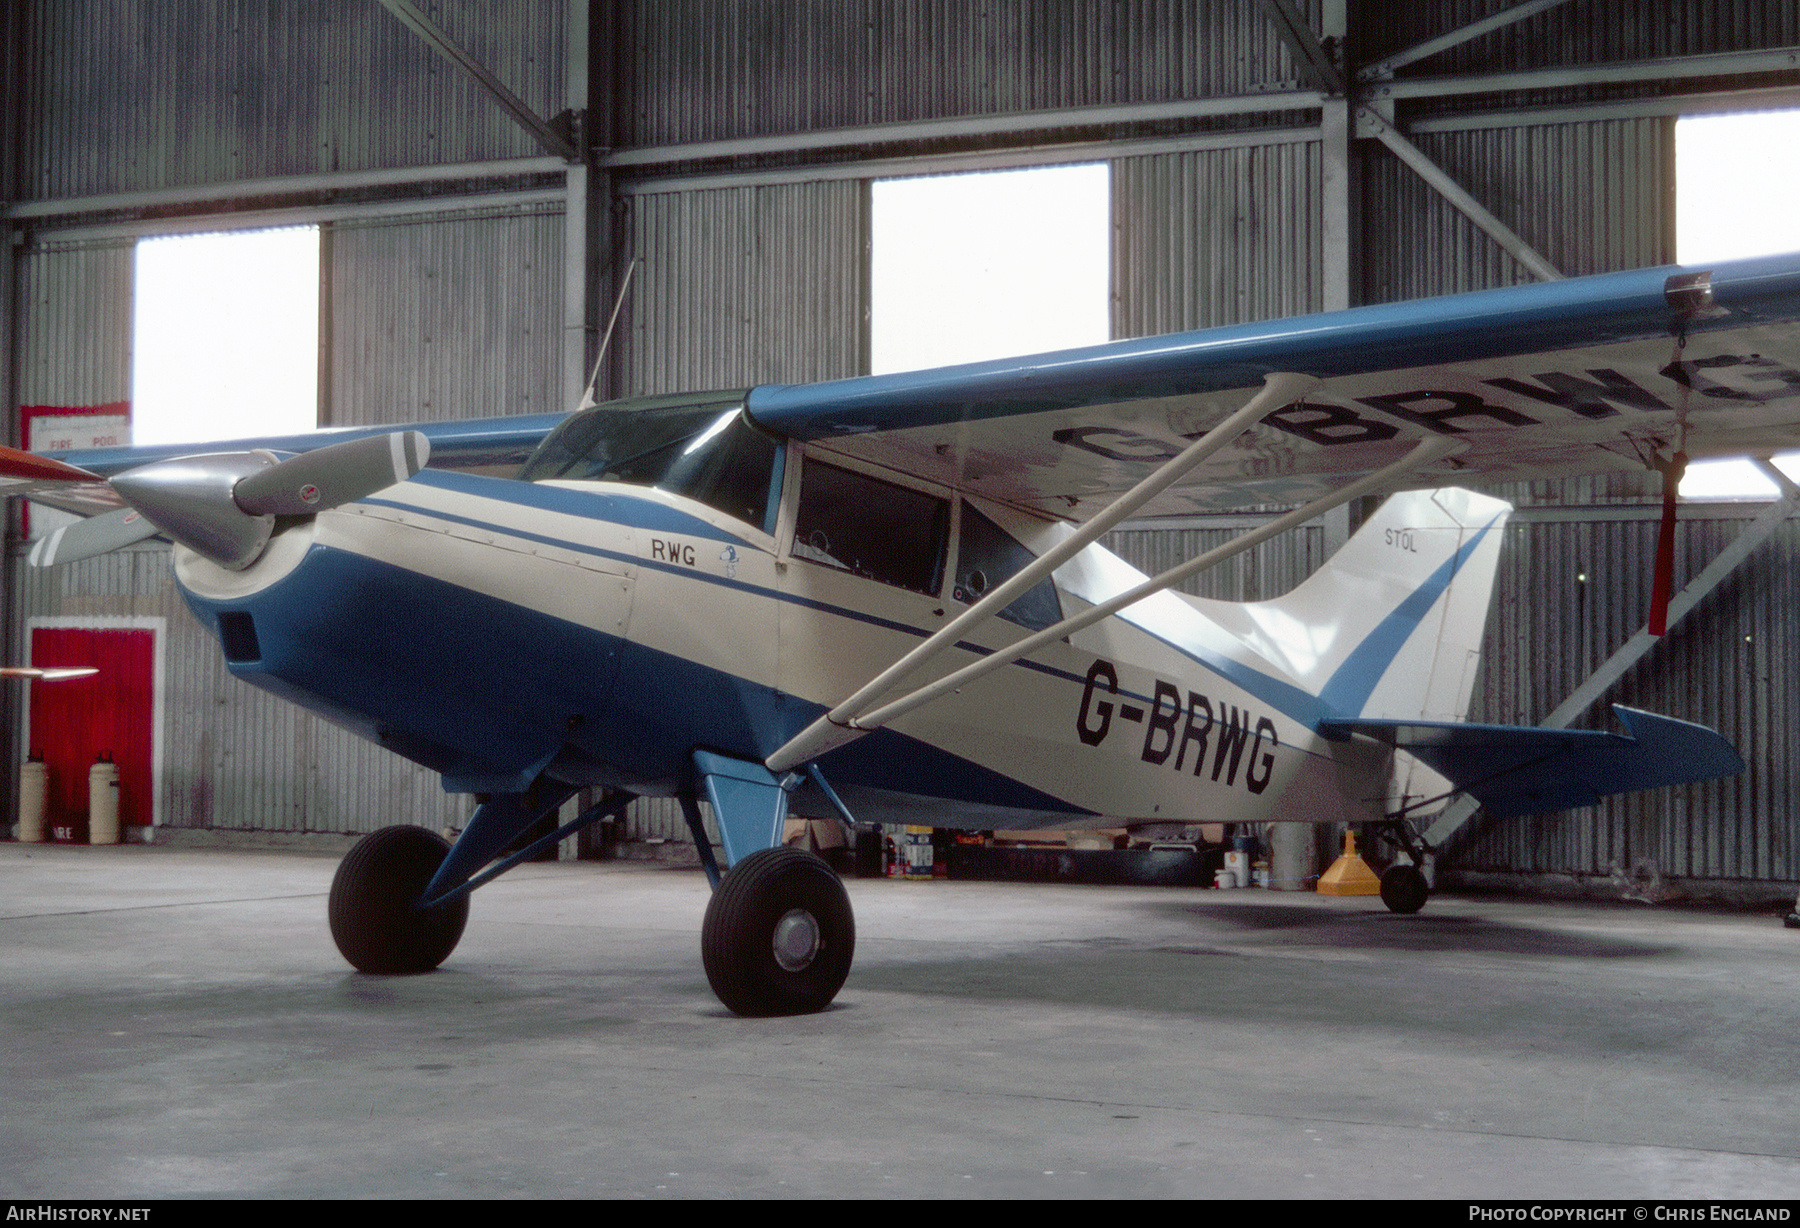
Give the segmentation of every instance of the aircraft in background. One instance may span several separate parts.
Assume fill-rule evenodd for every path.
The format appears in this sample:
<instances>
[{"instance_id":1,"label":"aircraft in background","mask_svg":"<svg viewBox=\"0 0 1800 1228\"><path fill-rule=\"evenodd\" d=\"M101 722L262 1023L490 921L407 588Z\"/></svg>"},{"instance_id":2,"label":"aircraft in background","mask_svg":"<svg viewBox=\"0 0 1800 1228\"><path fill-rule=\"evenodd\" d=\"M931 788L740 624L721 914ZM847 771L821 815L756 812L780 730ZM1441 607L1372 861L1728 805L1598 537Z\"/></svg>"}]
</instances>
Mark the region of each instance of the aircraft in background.
<instances>
[{"instance_id":1,"label":"aircraft in background","mask_svg":"<svg viewBox=\"0 0 1800 1228\"><path fill-rule=\"evenodd\" d=\"M1682 456L1762 454L1800 444L1800 256L1715 266L1630 272L906 374L621 402L564 415L311 435L233 445L0 456L0 485L96 516L39 541L32 560L46 566L160 533L174 540L176 583L236 674L425 766L480 803L453 847L418 826L370 834L340 863L328 909L339 950L366 973L435 968L457 945L474 888L641 795L679 797L715 887L701 935L708 980L728 1008L750 1016L821 1010L843 985L854 950L848 894L822 860L779 843L789 805L854 820L982 829L1180 821L1374 822L1413 858L1383 875L1383 899L1404 913L1426 902L1417 818L1463 790L1498 816L1564 808L1619 792L1739 772L1737 753L1710 729L1617 708L1627 734L1464 724L1507 506L1454 485L1678 466ZM1355 497L1395 493L1324 568L1281 599L1245 604L1200 600L1172 590L1183 578ZM1160 576L1148 579L1096 543L1124 518L1277 503L1303 506ZM519 835L587 787L602 798L553 834L508 854ZM702 822L702 799L716 816L728 873L722 875Z\"/></svg>"}]
</instances>

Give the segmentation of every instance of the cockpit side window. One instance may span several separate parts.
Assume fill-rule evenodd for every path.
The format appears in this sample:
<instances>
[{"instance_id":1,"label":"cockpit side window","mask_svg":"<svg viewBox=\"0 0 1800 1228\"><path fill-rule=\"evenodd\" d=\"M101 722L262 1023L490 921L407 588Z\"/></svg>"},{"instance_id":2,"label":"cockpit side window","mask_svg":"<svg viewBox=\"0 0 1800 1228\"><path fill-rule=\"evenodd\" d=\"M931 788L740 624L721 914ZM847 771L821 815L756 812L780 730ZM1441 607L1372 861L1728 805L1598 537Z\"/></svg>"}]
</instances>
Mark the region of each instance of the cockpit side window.
<instances>
[{"instance_id":1,"label":"cockpit side window","mask_svg":"<svg viewBox=\"0 0 1800 1228\"><path fill-rule=\"evenodd\" d=\"M603 405L574 415L547 438L519 474L526 481L553 479L621 482L682 494L769 532L773 530L781 463L786 451L778 440L751 424L742 413L741 400L695 404Z\"/></svg>"},{"instance_id":2,"label":"cockpit side window","mask_svg":"<svg viewBox=\"0 0 1800 1228\"><path fill-rule=\"evenodd\" d=\"M943 498L809 459L803 470L792 556L916 592L935 595L941 587L948 536L949 502Z\"/></svg>"},{"instance_id":3,"label":"cockpit side window","mask_svg":"<svg viewBox=\"0 0 1800 1228\"><path fill-rule=\"evenodd\" d=\"M1034 560L1032 553L982 513L964 501L963 505L955 583L952 595L957 601L972 605L993 588L1011 578ZM999 613L1000 617L1033 630L1041 630L1061 620L1062 612L1054 583L1047 578L1024 593Z\"/></svg>"}]
</instances>

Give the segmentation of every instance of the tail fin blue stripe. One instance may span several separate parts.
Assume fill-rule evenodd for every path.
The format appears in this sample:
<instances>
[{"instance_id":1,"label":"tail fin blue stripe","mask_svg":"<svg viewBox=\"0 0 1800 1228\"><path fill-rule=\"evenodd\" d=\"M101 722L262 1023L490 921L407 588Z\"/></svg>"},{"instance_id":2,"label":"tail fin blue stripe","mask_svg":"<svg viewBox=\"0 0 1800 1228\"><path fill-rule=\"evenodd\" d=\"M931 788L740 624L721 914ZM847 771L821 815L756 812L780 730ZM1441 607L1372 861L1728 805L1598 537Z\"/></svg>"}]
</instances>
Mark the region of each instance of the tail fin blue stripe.
<instances>
[{"instance_id":1,"label":"tail fin blue stripe","mask_svg":"<svg viewBox=\"0 0 1800 1228\"><path fill-rule=\"evenodd\" d=\"M1450 557L1354 648L1321 689L1320 700L1326 713L1344 717L1359 716L1390 664L1416 631L1420 623L1487 535L1503 517L1496 516Z\"/></svg>"}]
</instances>

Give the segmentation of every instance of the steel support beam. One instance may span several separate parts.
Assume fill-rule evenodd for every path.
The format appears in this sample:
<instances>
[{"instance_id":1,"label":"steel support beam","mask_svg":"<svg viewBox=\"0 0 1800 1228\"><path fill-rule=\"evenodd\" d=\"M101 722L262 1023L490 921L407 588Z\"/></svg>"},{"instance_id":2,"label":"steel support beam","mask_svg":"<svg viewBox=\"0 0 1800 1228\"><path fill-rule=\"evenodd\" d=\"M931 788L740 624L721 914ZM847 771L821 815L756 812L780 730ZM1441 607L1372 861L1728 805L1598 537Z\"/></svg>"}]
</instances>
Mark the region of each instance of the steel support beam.
<instances>
[{"instance_id":1,"label":"steel support beam","mask_svg":"<svg viewBox=\"0 0 1800 1228\"><path fill-rule=\"evenodd\" d=\"M589 337L592 327L591 300L589 282L589 236L593 203L590 198L594 174L586 165L576 164L568 167L565 186L563 296L563 332L561 352L561 406L572 411L581 405L586 381Z\"/></svg>"},{"instance_id":2,"label":"steel support beam","mask_svg":"<svg viewBox=\"0 0 1800 1228\"><path fill-rule=\"evenodd\" d=\"M843 128L614 150L602 157L599 164L610 170L634 170L699 161L748 158L846 148L866 148L948 140L1143 124L1244 114L1314 109L1322 97L1317 91L1302 90L1160 103L1106 105L929 120L882 123Z\"/></svg>"},{"instance_id":3,"label":"steel support beam","mask_svg":"<svg viewBox=\"0 0 1800 1228\"><path fill-rule=\"evenodd\" d=\"M1479 74L1375 82L1367 92L1367 98L1381 100L1446 97L1482 93L1535 91L1715 76L1737 76L1800 70L1800 46L1704 55Z\"/></svg>"},{"instance_id":4,"label":"steel support beam","mask_svg":"<svg viewBox=\"0 0 1800 1228\"><path fill-rule=\"evenodd\" d=\"M22 221L71 217L146 209L172 209L293 196L310 193L338 193L464 180L503 179L562 172L566 166L559 158L537 157L346 172L329 172L67 198L16 202L2 206L5 218Z\"/></svg>"},{"instance_id":5,"label":"steel support beam","mask_svg":"<svg viewBox=\"0 0 1800 1228\"><path fill-rule=\"evenodd\" d=\"M1346 92L1346 81L1342 70L1332 58L1291 0L1258 0L1259 5L1290 49L1304 77L1324 94L1340 96Z\"/></svg>"},{"instance_id":6,"label":"steel support beam","mask_svg":"<svg viewBox=\"0 0 1800 1228\"><path fill-rule=\"evenodd\" d=\"M1592 123L1610 120L1672 117L1800 108L1800 85L1787 87L1666 95L1651 98L1568 104L1552 107L1510 109L1506 111L1455 113L1408 120L1407 129L1410 134L1540 126L1568 123Z\"/></svg>"},{"instance_id":7,"label":"steel support beam","mask_svg":"<svg viewBox=\"0 0 1800 1228\"><path fill-rule=\"evenodd\" d=\"M580 161L579 151L423 13L409 0L376 0L423 39L434 51L470 75L498 104L548 152L571 163ZM587 7L576 0L570 4L571 9Z\"/></svg>"},{"instance_id":8,"label":"steel support beam","mask_svg":"<svg viewBox=\"0 0 1800 1228\"><path fill-rule=\"evenodd\" d=\"M592 198L596 177L582 151L576 151L565 175L566 200L564 217L563 332L561 351L562 406L573 411L581 402L586 380L590 338L594 324L593 291L590 242L594 229L595 202ZM590 89L590 3L573 0L567 6L567 48L565 70L565 105L579 139L586 143L585 129Z\"/></svg>"},{"instance_id":9,"label":"steel support beam","mask_svg":"<svg viewBox=\"0 0 1800 1228\"><path fill-rule=\"evenodd\" d=\"M1321 311L1345 310L1357 302L1356 271L1359 266L1357 237L1359 233L1352 146L1355 129L1351 104L1347 99L1329 99L1322 108L1321 133Z\"/></svg>"},{"instance_id":10,"label":"steel support beam","mask_svg":"<svg viewBox=\"0 0 1800 1228\"><path fill-rule=\"evenodd\" d=\"M0 5L0 406L7 420L0 424L0 444L22 444L18 402L21 324L17 285L17 232L4 215L5 206L21 188L24 177L20 100L24 93L23 49L24 5ZM18 815L19 764L29 748L23 745L25 685L0 687L0 757L0 796L12 817ZM19 610L14 585L19 565L9 547L13 542L21 514L11 507L0 509L0 611L9 612L0 617L0 658L24 661L23 628L18 626L12 613ZM25 502L8 499L8 504Z\"/></svg>"},{"instance_id":11,"label":"steel support beam","mask_svg":"<svg viewBox=\"0 0 1800 1228\"><path fill-rule=\"evenodd\" d=\"M61 221L31 228L32 238L57 239L107 239L183 233L199 233L443 213L488 209L498 213L514 213L534 205L562 207L567 197L566 185L552 188L462 196L427 196L330 205L311 205L198 214L125 222Z\"/></svg>"},{"instance_id":12,"label":"steel support beam","mask_svg":"<svg viewBox=\"0 0 1800 1228\"><path fill-rule=\"evenodd\" d=\"M1321 197L1322 293L1319 308L1326 311L1345 310L1359 301L1356 271L1360 266L1359 242L1360 225L1356 204L1359 198L1355 176L1353 103L1348 97L1334 96L1321 101ZM1347 31L1346 0L1327 0L1321 11L1322 35L1342 47Z\"/></svg>"},{"instance_id":13,"label":"steel support beam","mask_svg":"<svg viewBox=\"0 0 1800 1228\"><path fill-rule=\"evenodd\" d=\"M1379 140L1436 191L1492 238L1517 261L1542 280L1560 280L1564 275L1514 231L1478 201L1415 145L1368 108L1361 108L1357 116L1360 129Z\"/></svg>"},{"instance_id":14,"label":"steel support beam","mask_svg":"<svg viewBox=\"0 0 1800 1228\"><path fill-rule=\"evenodd\" d=\"M1320 140L1319 129L1311 127L1197 133L1172 137L1133 138L1066 144L1039 144L1010 149L980 150L793 166L765 166L744 170L702 171L641 178L620 177L616 191L622 196L753 186L836 181L1071 164L1121 158L1240 148L1265 148ZM602 158L601 167L609 170L614 163Z\"/></svg>"},{"instance_id":15,"label":"steel support beam","mask_svg":"<svg viewBox=\"0 0 1800 1228\"><path fill-rule=\"evenodd\" d=\"M1567 0L1530 0L1521 4L1396 53L1361 69L1356 73L1358 81L1371 82L1389 78L1395 70L1403 66L1429 57L1567 2Z\"/></svg>"}]
</instances>

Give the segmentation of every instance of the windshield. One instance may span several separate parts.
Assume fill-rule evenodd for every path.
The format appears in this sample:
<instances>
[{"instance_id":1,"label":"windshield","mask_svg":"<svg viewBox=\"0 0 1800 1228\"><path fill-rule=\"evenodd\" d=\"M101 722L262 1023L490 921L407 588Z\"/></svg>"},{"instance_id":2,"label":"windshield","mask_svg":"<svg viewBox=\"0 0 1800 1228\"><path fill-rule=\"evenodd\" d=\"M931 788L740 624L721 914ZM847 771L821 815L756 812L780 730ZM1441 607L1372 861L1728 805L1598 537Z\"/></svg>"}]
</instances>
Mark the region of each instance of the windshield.
<instances>
[{"instance_id":1,"label":"windshield","mask_svg":"<svg viewBox=\"0 0 1800 1228\"><path fill-rule=\"evenodd\" d=\"M777 439L751 424L742 413L742 394L712 394L706 397L609 403L575 414L554 431L525 465L518 476L529 481L552 479L621 482L684 495L772 533L784 450Z\"/></svg>"}]
</instances>

